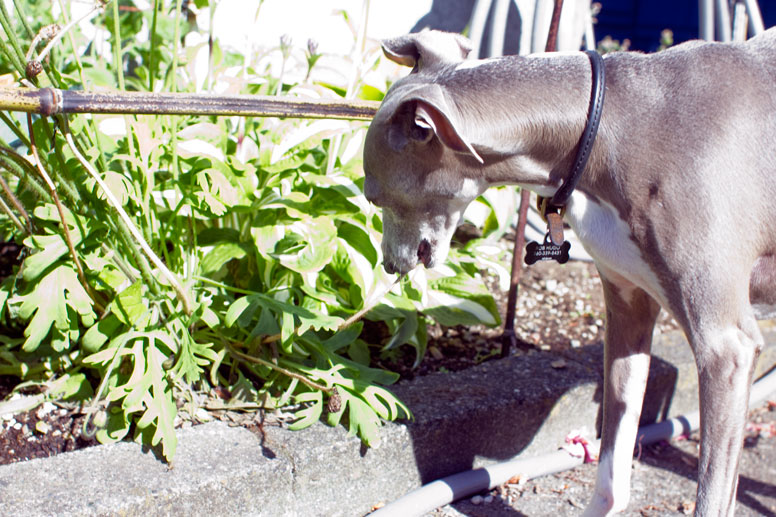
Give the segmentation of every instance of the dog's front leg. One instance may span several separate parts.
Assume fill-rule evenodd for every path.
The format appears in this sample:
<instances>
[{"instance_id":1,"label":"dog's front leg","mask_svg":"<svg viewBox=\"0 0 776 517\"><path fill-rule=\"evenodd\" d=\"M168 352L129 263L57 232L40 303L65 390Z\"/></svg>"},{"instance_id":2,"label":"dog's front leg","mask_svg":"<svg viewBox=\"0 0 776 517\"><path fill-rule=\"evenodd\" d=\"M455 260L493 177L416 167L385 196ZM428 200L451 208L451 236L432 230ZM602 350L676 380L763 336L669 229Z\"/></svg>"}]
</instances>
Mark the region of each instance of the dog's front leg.
<instances>
[{"instance_id":1,"label":"dog's front leg","mask_svg":"<svg viewBox=\"0 0 776 517\"><path fill-rule=\"evenodd\" d=\"M601 447L595 492L584 514L591 517L611 515L624 509L629 501L630 481L634 447L649 369L652 334L659 306L647 293L615 274L606 275L601 271L607 312L605 342L603 413L603 425Z\"/></svg>"}]
</instances>

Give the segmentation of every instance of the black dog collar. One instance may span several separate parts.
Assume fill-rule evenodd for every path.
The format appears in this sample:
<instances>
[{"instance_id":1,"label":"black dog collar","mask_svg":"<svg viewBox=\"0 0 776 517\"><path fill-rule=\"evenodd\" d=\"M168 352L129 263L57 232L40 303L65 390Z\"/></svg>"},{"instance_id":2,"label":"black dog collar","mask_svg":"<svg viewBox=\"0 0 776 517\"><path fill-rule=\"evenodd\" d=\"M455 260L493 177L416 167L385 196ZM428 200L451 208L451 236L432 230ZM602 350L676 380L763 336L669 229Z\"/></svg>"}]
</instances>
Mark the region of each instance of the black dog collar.
<instances>
[{"instance_id":1,"label":"black dog collar","mask_svg":"<svg viewBox=\"0 0 776 517\"><path fill-rule=\"evenodd\" d=\"M554 207L559 209L566 205L574 189L578 183L586 167L597 133L601 117L604 102L605 82L605 69L602 57L595 51L585 51L590 60L592 69L592 81L591 94L587 122L579 144L575 161L570 174L563 185L558 189L548 204L550 208Z\"/></svg>"},{"instance_id":2,"label":"black dog collar","mask_svg":"<svg viewBox=\"0 0 776 517\"><path fill-rule=\"evenodd\" d=\"M530 242L526 247L526 254L523 260L529 265L540 260L555 260L560 263L565 263L569 258L570 243L564 239L563 222L562 218L567 203L574 189L577 185L585 169L597 134L604 102L605 76L603 60L596 51L586 51L591 63L593 75L592 79L591 96L586 125L578 146L576 158L571 172L563 185L559 188L551 199L541 197L537 199L539 212L548 224L548 230L543 243Z\"/></svg>"}]
</instances>

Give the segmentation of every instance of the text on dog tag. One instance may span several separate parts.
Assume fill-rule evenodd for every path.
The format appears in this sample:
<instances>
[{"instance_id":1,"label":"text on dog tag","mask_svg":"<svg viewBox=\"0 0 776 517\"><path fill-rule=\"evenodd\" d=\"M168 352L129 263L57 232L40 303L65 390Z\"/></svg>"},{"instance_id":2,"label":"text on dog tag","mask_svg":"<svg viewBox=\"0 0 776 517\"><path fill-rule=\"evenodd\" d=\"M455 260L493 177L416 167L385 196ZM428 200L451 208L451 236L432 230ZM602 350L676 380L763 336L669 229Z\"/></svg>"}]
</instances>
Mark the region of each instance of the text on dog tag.
<instances>
[{"instance_id":1,"label":"text on dog tag","mask_svg":"<svg viewBox=\"0 0 776 517\"><path fill-rule=\"evenodd\" d=\"M532 241L527 244L526 249L526 254L524 260L526 264L531 265L538 261L554 260L562 264L566 263L569 259L569 251L571 246L570 242L566 240L560 245L552 244L549 231L546 235L542 244Z\"/></svg>"}]
</instances>

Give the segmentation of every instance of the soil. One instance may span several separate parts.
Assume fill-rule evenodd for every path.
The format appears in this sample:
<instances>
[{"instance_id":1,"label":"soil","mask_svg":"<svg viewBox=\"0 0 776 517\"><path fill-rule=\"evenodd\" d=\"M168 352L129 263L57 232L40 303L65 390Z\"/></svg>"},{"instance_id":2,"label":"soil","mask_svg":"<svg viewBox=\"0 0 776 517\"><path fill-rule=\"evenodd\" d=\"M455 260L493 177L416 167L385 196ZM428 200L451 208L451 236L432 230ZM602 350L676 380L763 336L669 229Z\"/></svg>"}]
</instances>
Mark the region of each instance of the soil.
<instances>
[{"instance_id":1,"label":"soil","mask_svg":"<svg viewBox=\"0 0 776 517\"><path fill-rule=\"evenodd\" d=\"M11 415L0 417L0 465L36 458L41 458L98 444L95 438L85 435L82 428L85 417L77 407L62 407L47 402L33 410ZM0 377L0 396L4 391L8 392L13 386L9 381L10 377Z\"/></svg>"},{"instance_id":2,"label":"soil","mask_svg":"<svg viewBox=\"0 0 776 517\"><path fill-rule=\"evenodd\" d=\"M518 339L540 349L561 351L603 341L604 303L597 271L591 263L573 261L563 265L547 261L524 267L519 289L515 329ZM35 458L45 457L97 444L95 439L84 434L82 427L85 416L77 404L57 405L48 403L30 411L0 417L0 465ZM420 365L414 369L415 350L407 346L389 359L382 361L380 365L398 372L404 380L436 371L457 371L500 356L502 329L481 326L467 327L442 327L438 325L429 328L428 352ZM486 277L486 283L496 299L503 319L506 309L507 292L501 290L494 279ZM226 419L232 424L255 425L256 418L217 412L214 417ZM0 376L0 400L5 400L16 382L16 378ZM373 340L388 339L387 329L367 326ZM664 329L675 327L675 323L664 315L658 324ZM510 352L519 355L524 350L516 349Z\"/></svg>"}]
</instances>

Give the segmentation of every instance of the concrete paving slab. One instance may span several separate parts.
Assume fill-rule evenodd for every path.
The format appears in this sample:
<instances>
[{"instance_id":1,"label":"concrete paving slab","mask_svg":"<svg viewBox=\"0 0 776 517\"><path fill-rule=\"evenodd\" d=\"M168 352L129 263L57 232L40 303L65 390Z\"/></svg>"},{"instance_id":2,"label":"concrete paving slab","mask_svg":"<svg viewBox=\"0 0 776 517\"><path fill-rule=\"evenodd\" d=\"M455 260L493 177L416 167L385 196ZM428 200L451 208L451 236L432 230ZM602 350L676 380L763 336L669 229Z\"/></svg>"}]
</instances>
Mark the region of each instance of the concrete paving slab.
<instances>
[{"instance_id":1,"label":"concrete paving slab","mask_svg":"<svg viewBox=\"0 0 776 517\"><path fill-rule=\"evenodd\" d=\"M584 426L593 431L599 418L602 347L594 346L558 354L539 352L492 361L461 372L432 374L395 386L393 391L414 411L415 421L386 425L382 430L380 447L368 449L342 427L330 428L320 423L298 433L266 425L263 438L243 428L232 428L221 422L180 430L177 456L170 467L132 442L107 445L0 467L0 515L84 515L161 516L167 515L362 516L376 504L388 502L436 478L519 455L532 456L556 450L570 431ZM644 418L681 414L696 409L697 383L692 355L680 334L667 334L656 338ZM776 363L776 346L765 349L758 367L761 373ZM776 329L764 328L767 343L776 343Z\"/></svg>"}]
</instances>

